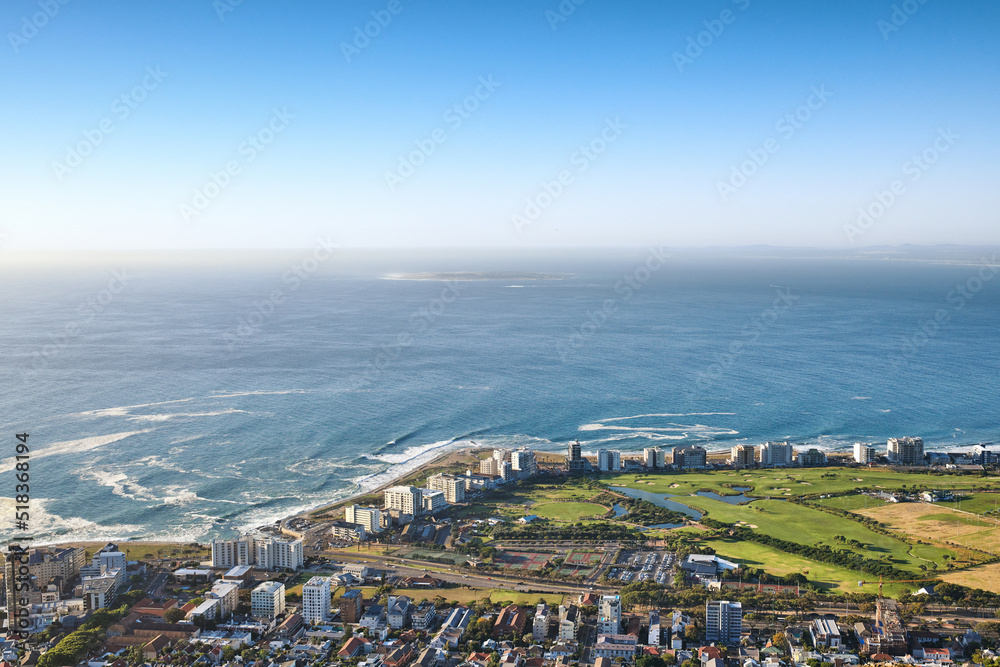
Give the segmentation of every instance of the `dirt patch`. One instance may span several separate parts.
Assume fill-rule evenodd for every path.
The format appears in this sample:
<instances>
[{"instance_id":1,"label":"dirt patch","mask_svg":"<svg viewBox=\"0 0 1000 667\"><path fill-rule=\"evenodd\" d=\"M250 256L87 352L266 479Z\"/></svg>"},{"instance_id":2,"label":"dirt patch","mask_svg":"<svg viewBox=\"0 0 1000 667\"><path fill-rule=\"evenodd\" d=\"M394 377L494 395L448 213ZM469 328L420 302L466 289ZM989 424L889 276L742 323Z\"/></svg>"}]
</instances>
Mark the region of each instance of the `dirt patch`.
<instances>
[{"instance_id":1,"label":"dirt patch","mask_svg":"<svg viewBox=\"0 0 1000 667\"><path fill-rule=\"evenodd\" d=\"M680 486L680 485L676 483L671 483L673 484L670 484L669 488L679 488Z\"/></svg>"}]
</instances>

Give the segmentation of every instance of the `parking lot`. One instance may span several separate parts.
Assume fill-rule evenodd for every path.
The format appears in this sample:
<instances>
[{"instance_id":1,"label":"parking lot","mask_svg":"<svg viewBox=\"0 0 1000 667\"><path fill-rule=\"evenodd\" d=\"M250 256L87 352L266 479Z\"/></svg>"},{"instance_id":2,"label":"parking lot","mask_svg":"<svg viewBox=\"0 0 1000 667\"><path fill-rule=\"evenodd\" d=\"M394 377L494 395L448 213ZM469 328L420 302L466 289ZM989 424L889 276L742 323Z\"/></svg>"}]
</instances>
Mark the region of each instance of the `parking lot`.
<instances>
[{"instance_id":1,"label":"parking lot","mask_svg":"<svg viewBox=\"0 0 1000 667\"><path fill-rule=\"evenodd\" d=\"M675 555L669 552L647 551L623 551L619 557L618 562L612 566L608 574L608 578L620 580L625 583L650 581L661 584L668 584L675 561Z\"/></svg>"}]
</instances>

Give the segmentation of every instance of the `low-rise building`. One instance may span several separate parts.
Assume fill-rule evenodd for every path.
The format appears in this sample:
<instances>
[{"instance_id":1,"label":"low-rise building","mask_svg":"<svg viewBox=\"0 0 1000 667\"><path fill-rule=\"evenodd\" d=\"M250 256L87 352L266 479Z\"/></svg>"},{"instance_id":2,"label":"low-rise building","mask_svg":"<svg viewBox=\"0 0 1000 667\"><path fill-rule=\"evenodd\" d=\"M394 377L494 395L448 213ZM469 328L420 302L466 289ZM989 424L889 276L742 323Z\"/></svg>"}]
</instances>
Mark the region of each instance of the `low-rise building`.
<instances>
[{"instance_id":1,"label":"low-rise building","mask_svg":"<svg viewBox=\"0 0 1000 667\"><path fill-rule=\"evenodd\" d=\"M436 609L433 602L426 601L421 603L412 611L411 620L411 626L414 630L425 631L430 630L436 622Z\"/></svg>"},{"instance_id":2,"label":"low-rise building","mask_svg":"<svg viewBox=\"0 0 1000 667\"><path fill-rule=\"evenodd\" d=\"M361 524L344 521L335 521L330 524L330 532L332 537L339 540L358 541L365 541L367 537L366 528Z\"/></svg>"},{"instance_id":3,"label":"low-rise building","mask_svg":"<svg viewBox=\"0 0 1000 667\"><path fill-rule=\"evenodd\" d=\"M494 624L491 636L495 639L511 636L519 638L523 635L524 630L527 620L527 614L514 603L504 608L498 616Z\"/></svg>"},{"instance_id":4,"label":"low-rise building","mask_svg":"<svg viewBox=\"0 0 1000 667\"><path fill-rule=\"evenodd\" d=\"M389 628L396 630L404 628L409 624L412 611L412 604L410 598L403 596L389 596L388 603L386 609L386 618Z\"/></svg>"},{"instance_id":5,"label":"low-rise building","mask_svg":"<svg viewBox=\"0 0 1000 667\"><path fill-rule=\"evenodd\" d=\"M638 642L637 638L631 634L620 635L616 634L599 634L594 651L594 656L612 659L620 658L624 660L630 660L635 656Z\"/></svg>"}]
</instances>

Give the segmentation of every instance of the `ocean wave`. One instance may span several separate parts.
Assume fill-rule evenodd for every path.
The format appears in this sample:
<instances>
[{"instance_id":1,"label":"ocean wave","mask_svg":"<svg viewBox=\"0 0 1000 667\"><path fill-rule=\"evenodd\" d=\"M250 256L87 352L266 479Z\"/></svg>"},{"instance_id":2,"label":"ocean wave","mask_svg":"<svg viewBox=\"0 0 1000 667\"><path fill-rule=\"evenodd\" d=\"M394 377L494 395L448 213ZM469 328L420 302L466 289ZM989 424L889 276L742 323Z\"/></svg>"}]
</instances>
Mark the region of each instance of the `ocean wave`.
<instances>
[{"instance_id":1,"label":"ocean wave","mask_svg":"<svg viewBox=\"0 0 1000 667\"><path fill-rule=\"evenodd\" d=\"M306 389L292 389L288 390L258 390L242 392L214 392L206 398L227 398L249 396L273 395L303 394L308 393Z\"/></svg>"},{"instance_id":2,"label":"ocean wave","mask_svg":"<svg viewBox=\"0 0 1000 667\"><path fill-rule=\"evenodd\" d=\"M690 413L654 413L629 416L608 418L595 420L597 423L628 420L633 419L656 417L676 417L699 416L730 416L738 414L734 412L692 412Z\"/></svg>"},{"instance_id":3,"label":"ocean wave","mask_svg":"<svg viewBox=\"0 0 1000 667\"><path fill-rule=\"evenodd\" d=\"M245 414L253 414L252 412L233 408L224 410L205 412L183 413L151 414L146 415L132 414L127 415L129 421L141 421L162 422L178 418L193 417L205 417L220 416L240 413Z\"/></svg>"},{"instance_id":4,"label":"ocean wave","mask_svg":"<svg viewBox=\"0 0 1000 667\"><path fill-rule=\"evenodd\" d=\"M47 510L53 500L48 498L32 497L31 525L34 538L32 543L37 546L66 541L67 536L76 541L99 541L119 539L130 534L137 534L144 530L145 526L133 524L120 524L104 525L78 517L62 517ZM9 498L0 498L0 511L8 516L13 515L15 502ZM0 531L0 538L6 542L15 541L14 536L9 530Z\"/></svg>"},{"instance_id":5,"label":"ocean wave","mask_svg":"<svg viewBox=\"0 0 1000 667\"><path fill-rule=\"evenodd\" d=\"M76 440L55 442L41 449L35 449L30 453L33 459L62 455L83 453L120 441L133 436L149 433L156 429L147 429L145 430L133 431L89 437ZM14 470L17 461L15 457L10 457L0 462L0 473Z\"/></svg>"}]
</instances>

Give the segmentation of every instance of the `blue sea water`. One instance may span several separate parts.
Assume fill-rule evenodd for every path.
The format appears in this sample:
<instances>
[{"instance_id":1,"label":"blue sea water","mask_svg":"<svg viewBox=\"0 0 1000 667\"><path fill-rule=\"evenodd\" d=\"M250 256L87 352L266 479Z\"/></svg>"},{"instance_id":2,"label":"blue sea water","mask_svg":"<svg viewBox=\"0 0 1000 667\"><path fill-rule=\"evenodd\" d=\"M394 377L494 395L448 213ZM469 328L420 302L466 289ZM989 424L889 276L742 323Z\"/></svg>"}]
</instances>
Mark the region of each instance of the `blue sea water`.
<instances>
[{"instance_id":1,"label":"blue sea water","mask_svg":"<svg viewBox=\"0 0 1000 667\"><path fill-rule=\"evenodd\" d=\"M343 252L318 263L307 253L217 259L128 257L83 265L5 265L0 271L0 381L0 441L8 441L0 466L0 483L14 493L14 432L31 432L31 531L41 540L127 538L201 540L254 526L367 489L449 447L528 445L553 451L578 438L586 451L697 443L713 449L780 439L831 450L902 435L922 436L929 447L949 448L997 438L1000 343L1000 281L978 264L805 256L755 257L750 254L677 253L667 258L641 250L609 253L385 255ZM569 274L561 280L501 279L455 282L397 279L412 271L524 271ZM6 499L0 529L11 535L14 502Z\"/></svg>"}]
</instances>

